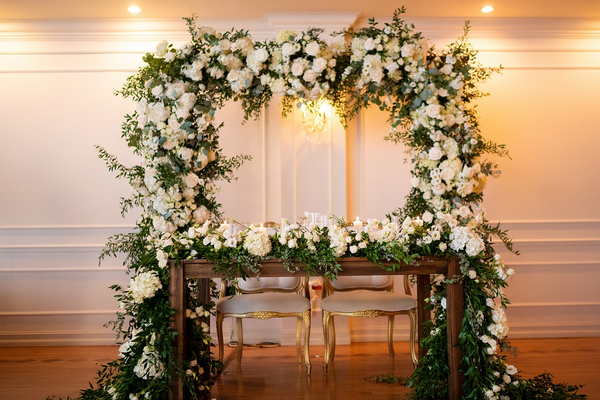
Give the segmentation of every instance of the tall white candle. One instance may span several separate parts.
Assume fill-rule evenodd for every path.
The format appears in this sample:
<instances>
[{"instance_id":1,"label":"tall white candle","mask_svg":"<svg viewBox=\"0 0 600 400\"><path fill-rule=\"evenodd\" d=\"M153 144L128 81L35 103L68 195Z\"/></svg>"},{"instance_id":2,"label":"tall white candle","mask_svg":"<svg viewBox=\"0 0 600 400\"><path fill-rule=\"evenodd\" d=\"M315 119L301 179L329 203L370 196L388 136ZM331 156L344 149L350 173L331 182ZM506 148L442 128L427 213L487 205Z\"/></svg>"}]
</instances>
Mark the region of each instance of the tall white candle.
<instances>
[{"instance_id":1,"label":"tall white candle","mask_svg":"<svg viewBox=\"0 0 600 400\"><path fill-rule=\"evenodd\" d=\"M358 234L359 232L360 234L363 223L359 218L360 217L356 217L356 219L353 223L355 229Z\"/></svg>"}]
</instances>

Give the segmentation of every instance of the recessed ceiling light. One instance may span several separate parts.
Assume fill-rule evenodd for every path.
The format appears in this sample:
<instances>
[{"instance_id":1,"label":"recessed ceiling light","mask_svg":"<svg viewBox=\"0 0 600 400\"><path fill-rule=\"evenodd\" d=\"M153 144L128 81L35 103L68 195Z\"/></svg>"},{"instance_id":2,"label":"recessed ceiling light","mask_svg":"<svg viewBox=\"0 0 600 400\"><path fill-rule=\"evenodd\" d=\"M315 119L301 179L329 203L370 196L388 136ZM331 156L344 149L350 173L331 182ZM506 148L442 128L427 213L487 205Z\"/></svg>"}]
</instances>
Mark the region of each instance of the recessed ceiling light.
<instances>
[{"instance_id":1,"label":"recessed ceiling light","mask_svg":"<svg viewBox=\"0 0 600 400\"><path fill-rule=\"evenodd\" d=\"M128 9L129 12L132 13L136 14L140 12L141 10L138 6L132 5L134 6L130 6Z\"/></svg>"},{"instance_id":2,"label":"recessed ceiling light","mask_svg":"<svg viewBox=\"0 0 600 400\"><path fill-rule=\"evenodd\" d=\"M483 7L481 11L485 13L489 13L493 11L495 9L491 6L487 6Z\"/></svg>"}]
</instances>

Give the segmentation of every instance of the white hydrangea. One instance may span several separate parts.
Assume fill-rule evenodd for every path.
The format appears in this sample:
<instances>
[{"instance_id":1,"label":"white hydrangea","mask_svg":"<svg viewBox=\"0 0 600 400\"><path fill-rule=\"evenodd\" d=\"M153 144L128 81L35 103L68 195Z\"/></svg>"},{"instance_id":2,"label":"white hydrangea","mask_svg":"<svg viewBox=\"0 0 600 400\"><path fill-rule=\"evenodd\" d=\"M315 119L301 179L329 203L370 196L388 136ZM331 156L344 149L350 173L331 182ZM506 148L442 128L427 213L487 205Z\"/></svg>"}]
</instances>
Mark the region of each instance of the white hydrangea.
<instances>
[{"instance_id":1,"label":"white hydrangea","mask_svg":"<svg viewBox=\"0 0 600 400\"><path fill-rule=\"evenodd\" d=\"M140 304L146 299L154 296L158 290L162 289L162 284L158 275L155 271L151 271L147 272L143 272L131 279L130 283L129 292L134 303Z\"/></svg>"},{"instance_id":2,"label":"white hydrangea","mask_svg":"<svg viewBox=\"0 0 600 400\"><path fill-rule=\"evenodd\" d=\"M265 256L270 253L272 248L270 240L268 234L264 232L260 232L254 228L245 235L244 241L243 248L253 255L258 256Z\"/></svg>"}]
</instances>

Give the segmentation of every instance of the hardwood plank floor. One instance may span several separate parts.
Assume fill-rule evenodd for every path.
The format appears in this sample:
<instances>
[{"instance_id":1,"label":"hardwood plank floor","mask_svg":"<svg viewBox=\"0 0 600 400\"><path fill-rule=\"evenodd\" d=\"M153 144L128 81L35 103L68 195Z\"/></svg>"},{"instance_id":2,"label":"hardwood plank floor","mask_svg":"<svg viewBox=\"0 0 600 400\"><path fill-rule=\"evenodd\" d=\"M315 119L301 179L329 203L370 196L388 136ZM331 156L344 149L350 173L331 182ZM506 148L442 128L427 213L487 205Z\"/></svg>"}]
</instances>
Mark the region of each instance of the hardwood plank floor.
<instances>
[{"instance_id":1,"label":"hardwood plank floor","mask_svg":"<svg viewBox=\"0 0 600 400\"><path fill-rule=\"evenodd\" d=\"M308 377L304 366L297 363L295 347L258 348L246 347L241 365L236 362L234 349L226 349L226 359L229 363L225 372L211 391L211 397L221 400L246 399L343 399L364 396L382 399L401 399L409 389L396 385L376 383L365 380L367 376L389 374L407 377L412 372L407 343L396 342L396 363L390 364L385 343L355 343L349 346L338 346L335 359L326 378L322 373L323 346L311 346L312 375ZM116 346L94 347L56 347L0 348L0 400L42 400L51 395L63 397L77 396L81 389L88 387L88 382L94 382L100 365L112 360L119 354ZM528 339L512 340L513 345L518 347L520 354L517 359L510 360L524 377L532 377L544 372L553 373L556 382L586 385L580 392L587 395L590 400L600 400L600 338L570 338L566 339Z\"/></svg>"}]
</instances>

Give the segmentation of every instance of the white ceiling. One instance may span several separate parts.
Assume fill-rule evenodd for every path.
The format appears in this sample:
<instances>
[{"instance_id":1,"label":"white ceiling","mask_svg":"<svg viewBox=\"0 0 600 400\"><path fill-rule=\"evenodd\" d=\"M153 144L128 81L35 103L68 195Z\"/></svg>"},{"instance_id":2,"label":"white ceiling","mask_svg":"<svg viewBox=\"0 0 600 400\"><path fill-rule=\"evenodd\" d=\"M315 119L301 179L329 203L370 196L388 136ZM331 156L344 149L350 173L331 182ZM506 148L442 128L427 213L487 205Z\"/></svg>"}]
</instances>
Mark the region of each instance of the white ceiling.
<instances>
[{"instance_id":1,"label":"white ceiling","mask_svg":"<svg viewBox=\"0 0 600 400\"><path fill-rule=\"evenodd\" d=\"M256 18L263 19L266 13L277 12L360 12L362 17L390 17L395 9L403 4L407 7L406 17L457 17L468 18L489 16L497 18L512 17L555 17L600 18L600 0L405 0L401 1L379 0L184 0L0 0L0 20L13 19L99 18L130 18L134 16L127 11L127 7L134 4L139 6L143 11L134 18L178 18L195 14L201 19L213 18L220 19ZM496 9L491 14L483 14L480 9L485 5L492 5Z\"/></svg>"}]
</instances>

